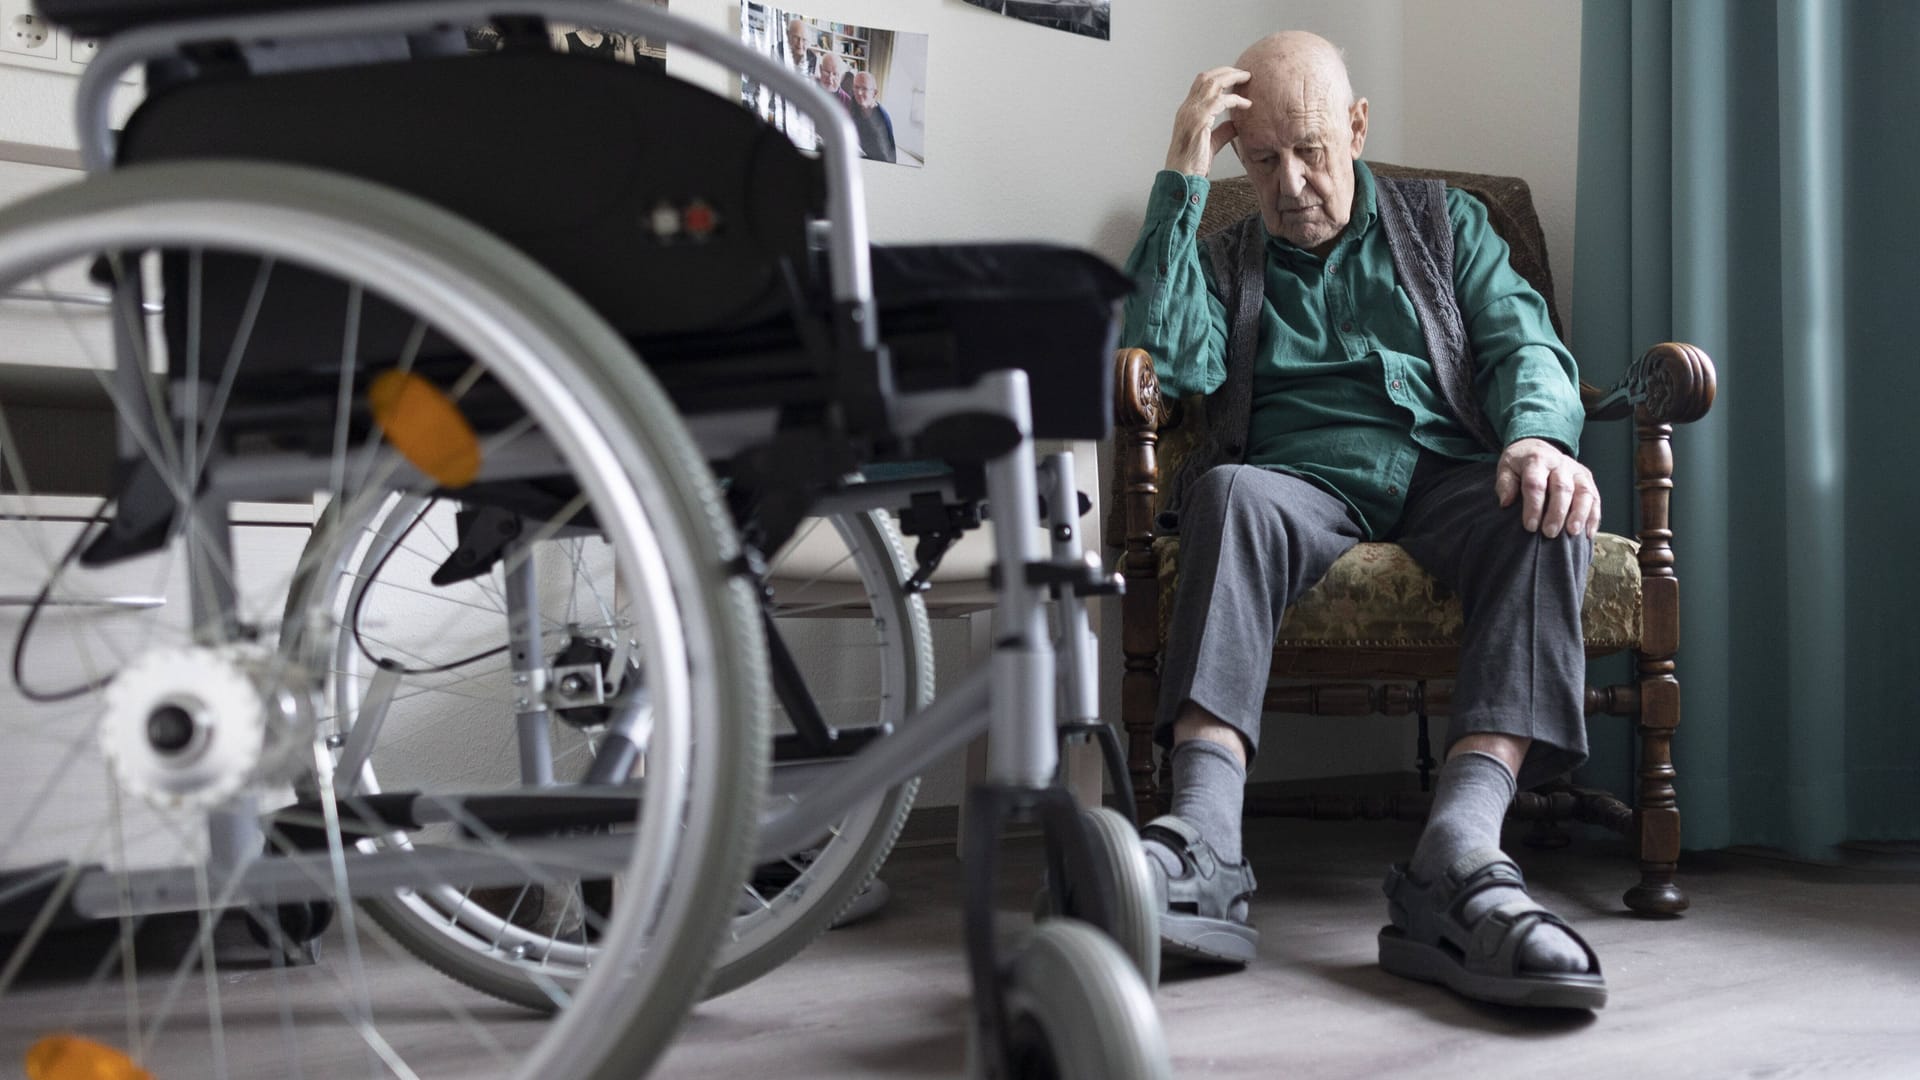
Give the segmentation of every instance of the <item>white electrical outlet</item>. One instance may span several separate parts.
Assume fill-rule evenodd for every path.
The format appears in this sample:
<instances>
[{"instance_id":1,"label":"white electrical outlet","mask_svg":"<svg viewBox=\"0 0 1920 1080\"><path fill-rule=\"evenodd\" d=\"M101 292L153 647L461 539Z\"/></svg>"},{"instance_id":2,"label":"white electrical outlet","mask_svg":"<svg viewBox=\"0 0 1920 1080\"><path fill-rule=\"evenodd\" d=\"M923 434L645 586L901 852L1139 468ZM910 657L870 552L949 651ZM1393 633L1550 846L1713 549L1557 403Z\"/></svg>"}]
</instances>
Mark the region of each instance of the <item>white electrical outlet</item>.
<instances>
[{"instance_id":1,"label":"white electrical outlet","mask_svg":"<svg viewBox=\"0 0 1920 1080\"><path fill-rule=\"evenodd\" d=\"M62 56L74 66L83 67L89 63L97 53L99 48L98 39L75 37L62 34L64 41Z\"/></svg>"},{"instance_id":2,"label":"white electrical outlet","mask_svg":"<svg viewBox=\"0 0 1920 1080\"><path fill-rule=\"evenodd\" d=\"M54 59L58 57L58 42L50 23L29 4L21 0L7 0L0 4L0 49L10 53Z\"/></svg>"},{"instance_id":3,"label":"white electrical outlet","mask_svg":"<svg viewBox=\"0 0 1920 1080\"><path fill-rule=\"evenodd\" d=\"M92 38L75 38L66 29L56 29L36 10L34 0L0 0L0 64L77 76L83 73L99 51L99 40ZM120 82L137 86L141 80L138 65L122 74Z\"/></svg>"}]
</instances>

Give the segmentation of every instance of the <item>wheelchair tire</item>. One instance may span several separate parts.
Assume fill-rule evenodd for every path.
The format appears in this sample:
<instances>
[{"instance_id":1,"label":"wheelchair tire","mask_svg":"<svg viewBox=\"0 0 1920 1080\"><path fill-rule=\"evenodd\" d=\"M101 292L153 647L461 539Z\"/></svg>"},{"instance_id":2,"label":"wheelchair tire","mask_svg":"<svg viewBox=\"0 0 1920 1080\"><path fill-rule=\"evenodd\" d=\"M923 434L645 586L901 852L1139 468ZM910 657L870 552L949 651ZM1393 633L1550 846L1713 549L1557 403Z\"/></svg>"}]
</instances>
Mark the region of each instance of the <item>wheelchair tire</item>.
<instances>
[{"instance_id":1,"label":"wheelchair tire","mask_svg":"<svg viewBox=\"0 0 1920 1080\"><path fill-rule=\"evenodd\" d=\"M566 921L577 890L531 902L512 894L477 901L443 888L361 900L362 909L396 942L447 974L486 994L541 1012L556 1008L554 989L571 990L593 962L591 942L554 940L554 920ZM863 600L839 598L826 625L836 629L868 623L865 633L837 635L828 648L836 668L831 707L837 720L902 725L933 696L933 655L924 602L899 588L909 573L896 527L884 512L869 511L809 520L802 534L828 530L846 552L834 562L852 564ZM739 987L782 964L822 934L876 876L910 811L917 781L909 779L848 814L815 848L782 861L773 886L749 877L722 942L705 992L711 996ZM355 527L389 544L357 544L354 563L337 576L337 589L363 588L368 598L363 620L391 625L388 600L431 628L449 620L432 618L424 572L448 557L450 513L423 515L418 501L396 501L374 520ZM543 587L563 578L560 598L547 591L544 652L551 655L568 646L569 626L584 634L606 635L610 626L558 616L584 609L622 615L617 590L584 574L543 574ZM367 664L343 625L333 654L337 699L365 684ZM769 584L775 608L818 615L811 591L818 579L802 577L791 585ZM463 703L488 692L498 697L487 708L503 717L510 715L512 686L501 680L478 686L463 680L449 689ZM453 616L484 603L500 584L445 595ZM382 628L379 642L414 656L436 646L407 640L396 629ZM374 757L354 788L372 795L391 785ZM583 737L560 722L548 725L556 762L569 758L565 744ZM415 711L433 708L434 687L401 690ZM796 648L805 647L808 625L784 633ZM782 581L783 551L770 560L769 580ZM485 765L467 751L456 760L464 771ZM581 566L581 554L567 551L548 561ZM490 771L512 770L512 747ZM516 949L541 957L539 965L525 964ZM317 566L326 560L316 551L303 560Z\"/></svg>"},{"instance_id":2,"label":"wheelchair tire","mask_svg":"<svg viewBox=\"0 0 1920 1080\"><path fill-rule=\"evenodd\" d=\"M97 873L84 868L130 842L128 822L146 793L172 830L189 838L259 821L311 762L325 812L314 825L332 869L309 880L328 891L336 921L318 971L280 968L241 997L223 992L214 925L245 898L238 885L209 891L208 855L156 871L198 879L199 891L141 893L118 855L104 895L195 898L195 960L156 974L122 962L102 965L79 997L105 1006L36 1008L37 988L13 983L0 993L0 1013L56 1016L106 1042L140 1035L141 1066L161 1075L199 1074L235 1059L324 1073L385 1067L401 1072L614 1078L646 1073L678 1028L707 973L751 853L766 765L767 677L757 601L735 570L738 544L712 478L667 398L615 333L565 286L509 245L441 209L375 184L292 166L207 161L142 165L88 179L0 208L0 291L88 274L110 286L133 395L115 397L115 419L185 528L157 535L159 557L183 556L195 609L192 642L179 646L178 604L127 612L111 631L85 626L35 643L23 621L0 727L21 723L11 693L41 701L106 698L105 721L65 705L8 746L24 749L51 737L64 748L54 760L16 754L5 782L26 784L30 761L58 760L32 788L57 797L60 817L89 804L82 780L105 776L106 820L66 854L72 868L38 906L12 960L22 963ZM361 297L441 334L476 382L519 417L478 441L490 467L537 441L539 475L570 474L578 494L541 526L562 527L588 509L649 598L643 647L663 686L648 753L656 759L619 872L625 884L602 927L603 956L550 1025L495 1037L442 988L388 968L369 974L379 941L355 930L353 899L408 873L433 881L432 863L416 858L362 859L328 792L322 727L304 702L320 695L330 628L320 609L297 606L273 647L256 631L302 584L290 576L249 583L207 515L232 500L348 501L431 469L408 473L370 437L357 403ZM250 384L252 414L282 417L248 432L212 372L253 364L251 305L228 350L206 349L204 413L142 379L166 341L173 380L188 388L201 351L201 268L229 256L244 260L262 295L275 267L346 283L337 394L301 411L297 372ZM173 708L147 691L195 697L193 724L214 726L210 745L267 748L202 775L177 772ZM46 840L45 800L22 800L23 818L0 824L0 861L24 857ZM415 1046L400 1029L437 1004L470 1035L453 1054L443 1034L418 1048L431 1065L408 1064ZM474 835L462 851L543 873L516 834ZM88 648L92 634L104 658L70 686L38 667L49 656ZM168 307L152 325L126 299L143 279ZM164 662L177 653L218 678L204 692ZM50 569L34 615L82 545L84 533ZM35 491L10 445L5 460L12 493ZM43 537L71 525L32 513L15 520ZM207 1011L199 1020L143 1018L143 1008ZM121 906L122 944L146 921ZM130 700L146 726L111 727ZM389 868L355 885L348 874ZM124 973L126 1016L115 1006ZM138 994L139 979L168 981Z\"/></svg>"},{"instance_id":3,"label":"wheelchair tire","mask_svg":"<svg viewBox=\"0 0 1920 1080\"><path fill-rule=\"evenodd\" d=\"M919 783L917 777L897 785L851 812L804 862L788 860L800 875L769 896L758 893L752 879L744 886L752 903L738 912L721 949L709 996L738 988L781 965L815 940L855 903L886 860L908 818ZM870 628L865 647L874 654L871 662L851 661L845 648L835 653L835 664L857 668L855 678L874 682L856 704L839 695L837 705L866 714L853 719L900 728L935 697L934 659L929 622L923 599L900 588L912 572L897 528L888 514L875 510L814 519L832 526L858 573ZM859 602L842 607L838 621L860 621ZM806 612L803 595L787 597L787 606ZM780 574L780 554L775 554L770 577ZM782 591L775 586L776 608Z\"/></svg>"},{"instance_id":4,"label":"wheelchair tire","mask_svg":"<svg viewBox=\"0 0 1920 1080\"><path fill-rule=\"evenodd\" d=\"M1157 990L1161 965L1157 897L1151 870L1135 829L1122 814L1104 807L1083 810L1080 817L1088 832L1092 869L1115 902L1115 925L1109 929L1110 936L1135 965L1148 991ZM1050 882L1036 899L1036 920L1062 916L1077 919L1086 918L1074 902L1075 882L1063 890L1055 890Z\"/></svg>"},{"instance_id":5,"label":"wheelchair tire","mask_svg":"<svg viewBox=\"0 0 1920 1080\"><path fill-rule=\"evenodd\" d=\"M1134 965L1108 936L1077 920L1058 919L1039 925L1013 962L1006 986L1007 1052L1013 1068L1010 1080L1165 1080L1173 1075L1164 1033L1153 1002Z\"/></svg>"}]
</instances>

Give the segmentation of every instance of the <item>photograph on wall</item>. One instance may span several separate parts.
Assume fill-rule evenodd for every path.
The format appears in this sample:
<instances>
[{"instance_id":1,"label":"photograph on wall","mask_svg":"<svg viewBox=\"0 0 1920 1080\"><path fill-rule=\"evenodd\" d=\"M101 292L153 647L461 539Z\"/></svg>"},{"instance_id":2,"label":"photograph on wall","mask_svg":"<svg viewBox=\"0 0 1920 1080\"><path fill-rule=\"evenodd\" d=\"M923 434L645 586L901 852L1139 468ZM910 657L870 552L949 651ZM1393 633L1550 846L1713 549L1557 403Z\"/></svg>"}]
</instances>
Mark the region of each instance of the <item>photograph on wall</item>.
<instances>
[{"instance_id":1,"label":"photograph on wall","mask_svg":"<svg viewBox=\"0 0 1920 1080\"><path fill-rule=\"evenodd\" d=\"M605 31L569 23L549 22L546 27L550 45L554 51L570 55L586 55L622 63L651 65L664 72L666 52L665 43L654 43L641 36ZM468 27L466 31L468 51L473 52L498 52L504 45L499 29L490 25ZM670 0L642 0L657 9L666 10Z\"/></svg>"},{"instance_id":2,"label":"photograph on wall","mask_svg":"<svg viewBox=\"0 0 1920 1080\"><path fill-rule=\"evenodd\" d=\"M928 36L830 21L772 5L741 0L741 38L748 46L821 86L853 119L862 158L912 167L924 167ZM798 148L816 150L819 142L812 119L760 81L742 75L742 103L789 136Z\"/></svg>"},{"instance_id":3,"label":"photograph on wall","mask_svg":"<svg viewBox=\"0 0 1920 1080\"><path fill-rule=\"evenodd\" d=\"M1030 23L1104 40L1110 39L1110 11L1112 0L965 0L969 4Z\"/></svg>"}]
</instances>

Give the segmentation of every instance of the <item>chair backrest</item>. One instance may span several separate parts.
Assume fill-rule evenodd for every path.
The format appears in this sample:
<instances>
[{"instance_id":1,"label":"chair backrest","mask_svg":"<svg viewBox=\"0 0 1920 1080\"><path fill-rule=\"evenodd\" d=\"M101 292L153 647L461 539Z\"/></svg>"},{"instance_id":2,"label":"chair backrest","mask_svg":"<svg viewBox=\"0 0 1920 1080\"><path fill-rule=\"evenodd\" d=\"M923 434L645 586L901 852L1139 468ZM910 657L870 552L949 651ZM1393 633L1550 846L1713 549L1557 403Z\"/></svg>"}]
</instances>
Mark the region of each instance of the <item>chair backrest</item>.
<instances>
[{"instance_id":1,"label":"chair backrest","mask_svg":"<svg viewBox=\"0 0 1920 1080\"><path fill-rule=\"evenodd\" d=\"M541 52L449 57L261 75L216 75L170 85L152 95L131 118L119 142L121 162L226 157L292 163L339 171L399 188L471 219L515 244L567 283L618 329L633 338L735 328L785 316L795 300L785 273L810 290L807 221L824 213L823 169L747 109L651 68ZM338 343L300 333L301 319L273 320L263 311L260 326L282 328L269 343L289 367L338 365ZM208 265L207 294L227 294L226 323L210 298L206 325L209 342L237 321L251 267L224 267L224 280ZM290 289L277 273L269 298L293 311L305 303L339 311L338 288ZM368 352L404 339L411 323L392 310L363 321Z\"/></svg>"},{"instance_id":2,"label":"chair backrest","mask_svg":"<svg viewBox=\"0 0 1920 1080\"><path fill-rule=\"evenodd\" d=\"M1401 178L1433 178L1471 194L1488 208L1491 227L1509 245L1511 266L1545 298L1556 334L1565 337L1557 306L1544 234L1527 182L1522 178L1416 167L1368 161L1369 168L1378 176ZM1244 175L1213 182L1198 231L1205 237L1256 212L1258 203L1249 180Z\"/></svg>"}]
</instances>

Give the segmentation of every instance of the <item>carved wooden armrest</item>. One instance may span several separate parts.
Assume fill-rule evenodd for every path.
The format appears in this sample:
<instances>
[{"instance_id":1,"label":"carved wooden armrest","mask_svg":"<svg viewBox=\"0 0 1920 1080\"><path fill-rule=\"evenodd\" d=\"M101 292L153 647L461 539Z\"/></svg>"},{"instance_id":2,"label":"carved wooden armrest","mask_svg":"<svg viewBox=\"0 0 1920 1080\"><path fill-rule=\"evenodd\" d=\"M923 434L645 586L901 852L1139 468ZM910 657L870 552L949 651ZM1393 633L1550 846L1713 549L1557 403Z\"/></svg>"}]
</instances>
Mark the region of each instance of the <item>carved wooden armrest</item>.
<instances>
[{"instance_id":1,"label":"carved wooden armrest","mask_svg":"<svg viewBox=\"0 0 1920 1080\"><path fill-rule=\"evenodd\" d=\"M1115 357L1116 478L1121 512L1117 541L1134 551L1141 570L1150 567L1149 547L1153 531L1152 508L1158 493L1159 467L1157 457L1158 427L1167 414L1150 354L1137 348L1120 350Z\"/></svg>"},{"instance_id":2,"label":"carved wooden armrest","mask_svg":"<svg viewBox=\"0 0 1920 1080\"><path fill-rule=\"evenodd\" d=\"M1154 534L1153 508L1158 492L1157 431L1166 414L1150 355L1137 348L1117 352L1114 405L1118 520L1108 538L1125 546L1120 565L1126 584L1122 605L1121 647L1124 665L1121 690L1121 713L1128 743L1127 758L1140 821L1160 812L1160 791L1154 773L1153 736L1159 665L1157 564L1152 547Z\"/></svg>"},{"instance_id":3,"label":"carved wooden armrest","mask_svg":"<svg viewBox=\"0 0 1920 1080\"><path fill-rule=\"evenodd\" d=\"M1708 413L1716 394L1716 371L1709 357L1697 347L1686 343L1668 342L1651 347L1610 390L1603 391L1582 382L1581 390L1588 420L1616 420L1635 415L1641 423L1675 424L1695 422Z\"/></svg>"},{"instance_id":4,"label":"carved wooden armrest","mask_svg":"<svg viewBox=\"0 0 1920 1080\"><path fill-rule=\"evenodd\" d=\"M1122 433L1156 430L1164 413L1157 378L1150 355L1142 349L1123 349L1116 353L1114 416L1117 426Z\"/></svg>"}]
</instances>

